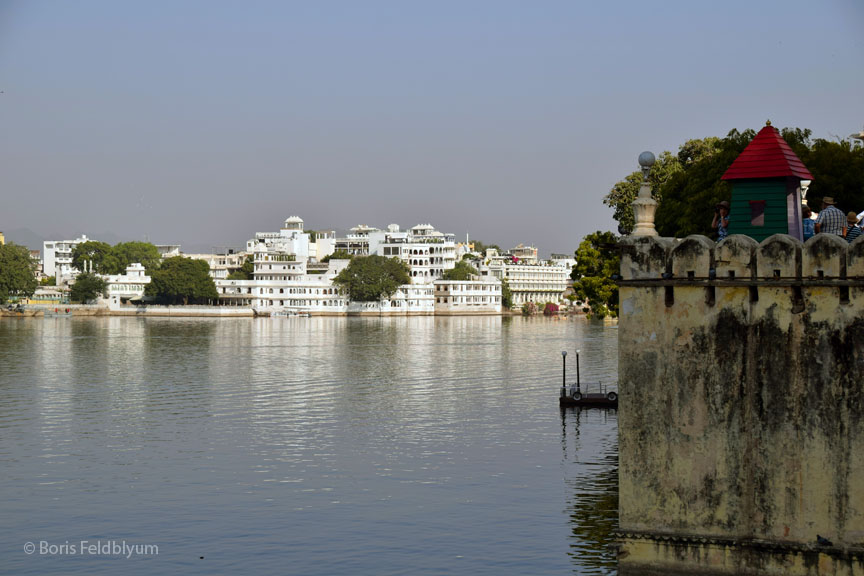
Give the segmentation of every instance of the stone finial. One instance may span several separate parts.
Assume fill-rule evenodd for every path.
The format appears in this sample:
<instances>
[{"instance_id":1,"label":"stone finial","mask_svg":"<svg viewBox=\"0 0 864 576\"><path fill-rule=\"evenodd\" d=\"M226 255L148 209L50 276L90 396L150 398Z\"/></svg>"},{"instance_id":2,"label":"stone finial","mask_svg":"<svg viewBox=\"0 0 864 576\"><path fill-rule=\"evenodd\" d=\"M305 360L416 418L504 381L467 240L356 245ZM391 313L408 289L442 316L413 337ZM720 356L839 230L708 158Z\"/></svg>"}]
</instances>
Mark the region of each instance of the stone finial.
<instances>
[{"instance_id":1,"label":"stone finial","mask_svg":"<svg viewBox=\"0 0 864 576\"><path fill-rule=\"evenodd\" d=\"M639 155L638 159L643 175L643 181L636 200L632 204L634 213L635 225L632 236L658 236L654 223L654 218L657 206L657 202L652 198L651 187L648 178L651 167L655 162L655 156L649 151L645 151Z\"/></svg>"}]
</instances>

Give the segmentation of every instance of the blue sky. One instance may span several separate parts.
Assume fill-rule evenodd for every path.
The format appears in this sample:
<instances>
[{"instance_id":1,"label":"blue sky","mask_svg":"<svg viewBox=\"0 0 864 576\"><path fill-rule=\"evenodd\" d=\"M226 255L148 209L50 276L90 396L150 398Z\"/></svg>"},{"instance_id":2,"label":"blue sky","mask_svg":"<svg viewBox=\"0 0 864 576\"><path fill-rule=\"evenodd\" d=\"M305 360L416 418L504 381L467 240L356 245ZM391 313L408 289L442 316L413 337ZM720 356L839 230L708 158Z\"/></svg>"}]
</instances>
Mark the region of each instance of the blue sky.
<instances>
[{"instance_id":1,"label":"blue sky","mask_svg":"<svg viewBox=\"0 0 864 576\"><path fill-rule=\"evenodd\" d=\"M674 150L687 139L724 135L731 129L760 128L769 117L774 125L812 128L815 137L843 137L864 127L864 4L858 0L682 2L483 1L394 2L33 1L0 2L0 231L27 228L45 236L110 232L124 238L197 246L240 245L256 231L276 230L287 215L300 214L311 229L346 229L356 224L409 226L426 221L445 231L510 246L520 242L536 244L542 252L571 252L586 233L615 226L602 198L615 182L636 168L641 150Z\"/></svg>"}]
</instances>

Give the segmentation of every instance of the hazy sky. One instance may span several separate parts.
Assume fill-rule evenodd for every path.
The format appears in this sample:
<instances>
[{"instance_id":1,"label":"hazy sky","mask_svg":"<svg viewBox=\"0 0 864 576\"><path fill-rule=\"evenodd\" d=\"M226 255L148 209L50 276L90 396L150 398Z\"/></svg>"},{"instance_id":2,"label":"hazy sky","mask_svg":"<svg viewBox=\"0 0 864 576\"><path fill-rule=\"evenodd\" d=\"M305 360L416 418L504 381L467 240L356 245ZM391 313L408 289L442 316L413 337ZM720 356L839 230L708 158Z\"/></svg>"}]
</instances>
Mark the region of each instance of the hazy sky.
<instances>
[{"instance_id":1,"label":"hazy sky","mask_svg":"<svg viewBox=\"0 0 864 576\"><path fill-rule=\"evenodd\" d=\"M426 221L447 232L511 246L520 242L536 244L542 253L571 252L586 233L616 226L601 200L614 183L636 168L640 151L676 150L683 141L771 123L812 129L815 137L844 137L864 126L864 4L861 0L585 1L242 1L0 1L0 231L27 228L46 236L111 232L125 238L192 245L240 245L256 231L277 230L286 216L301 215L309 228L343 230L358 224L411 226Z\"/></svg>"}]
</instances>

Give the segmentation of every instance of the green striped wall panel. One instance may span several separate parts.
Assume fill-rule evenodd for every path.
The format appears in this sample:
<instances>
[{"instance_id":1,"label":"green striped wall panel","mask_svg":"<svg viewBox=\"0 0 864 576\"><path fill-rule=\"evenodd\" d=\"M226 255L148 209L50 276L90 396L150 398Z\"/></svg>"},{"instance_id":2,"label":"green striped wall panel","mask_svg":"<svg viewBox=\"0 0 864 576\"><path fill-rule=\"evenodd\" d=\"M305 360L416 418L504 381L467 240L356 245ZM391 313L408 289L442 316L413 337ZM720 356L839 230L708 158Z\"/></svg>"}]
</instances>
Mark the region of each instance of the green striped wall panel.
<instances>
[{"instance_id":1,"label":"green striped wall panel","mask_svg":"<svg viewBox=\"0 0 864 576\"><path fill-rule=\"evenodd\" d=\"M788 233L787 189L785 181L768 181L733 182L733 187L729 228L729 234L746 234L759 242L776 233ZM765 201L764 226L752 226L751 221L751 201Z\"/></svg>"}]
</instances>

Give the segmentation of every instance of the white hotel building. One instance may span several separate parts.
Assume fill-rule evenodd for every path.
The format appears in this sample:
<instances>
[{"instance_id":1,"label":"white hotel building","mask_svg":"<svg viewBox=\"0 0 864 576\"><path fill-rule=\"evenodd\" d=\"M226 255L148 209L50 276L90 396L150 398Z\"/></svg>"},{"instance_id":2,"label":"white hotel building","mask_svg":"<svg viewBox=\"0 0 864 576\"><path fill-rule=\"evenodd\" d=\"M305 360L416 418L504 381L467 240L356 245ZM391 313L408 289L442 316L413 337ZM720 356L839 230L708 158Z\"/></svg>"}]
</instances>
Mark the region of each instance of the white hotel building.
<instances>
[{"instance_id":1,"label":"white hotel building","mask_svg":"<svg viewBox=\"0 0 864 576\"><path fill-rule=\"evenodd\" d=\"M399 257L408 267L413 284L428 284L441 277L445 271L454 268L456 261L456 244L454 235L440 232L430 224L419 224L406 231L401 231L398 225L392 224L383 230L362 225L352 228L348 237L335 239L335 250L345 250L353 255L378 255L388 257Z\"/></svg>"},{"instance_id":2,"label":"white hotel building","mask_svg":"<svg viewBox=\"0 0 864 576\"><path fill-rule=\"evenodd\" d=\"M372 303L349 302L347 295L332 282L335 277L348 264L349 260L331 260L323 274L307 274L307 261L326 252L331 253L336 242L333 233L323 233L312 246L324 249L312 256L316 249L310 250L309 234L303 232L303 220L293 216L286 220L279 233L259 233L246 244L254 260L253 280L215 279L217 290L223 303L241 306L250 306L258 312L266 314L283 313L307 313L317 315L430 315L434 313L434 299L432 283L404 285L389 299ZM375 250L394 241L401 246L406 242L400 238L394 239L381 234L372 238ZM355 248L369 252L368 236L365 236L363 249L355 243ZM438 262L427 256L426 262ZM436 239L431 242L437 245L441 243ZM406 251L407 258L411 251Z\"/></svg>"},{"instance_id":3,"label":"white hotel building","mask_svg":"<svg viewBox=\"0 0 864 576\"><path fill-rule=\"evenodd\" d=\"M490 276L507 281L511 292L514 307L530 302L541 304L548 302L558 303L562 300L564 293L572 283L570 277L571 267L557 264L547 261L523 261L514 259L511 255L499 255L496 250L490 249L479 267L480 274L484 276Z\"/></svg>"},{"instance_id":4,"label":"white hotel building","mask_svg":"<svg viewBox=\"0 0 864 576\"><path fill-rule=\"evenodd\" d=\"M91 240L85 235L73 240L44 241L43 245L43 273L47 276L54 276L57 285L66 284L79 274L78 270L72 267L72 254L75 248L80 244Z\"/></svg>"},{"instance_id":5,"label":"white hotel building","mask_svg":"<svg viewBox=\"0 0 864 576\"><path fill-rule=\"evenodd\" d=\"M146 287L151 281L151 277L147 275L144 266L140 263L134 263L126 268L126 273L122 275L104 275L100 277L105 281L107 298L110 306L114 307L123 305L131 301L140 300L143 298Z\"/></svg>"},{"instance_id":6,"label":"white hotel building","mask_svg":"<svg viewBox=\"0 0 864 576\"><path fill-rule=\"evenodd\" d=\"M438 280L434 282L435 310L435 315L479 315L500 314L502 309L502 284L497 278L486 276L478 276L471 280L463 281Z\"/></svg>"}]
</instances>

